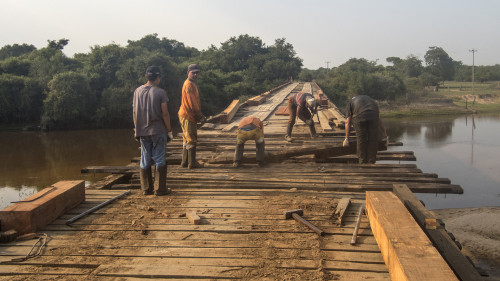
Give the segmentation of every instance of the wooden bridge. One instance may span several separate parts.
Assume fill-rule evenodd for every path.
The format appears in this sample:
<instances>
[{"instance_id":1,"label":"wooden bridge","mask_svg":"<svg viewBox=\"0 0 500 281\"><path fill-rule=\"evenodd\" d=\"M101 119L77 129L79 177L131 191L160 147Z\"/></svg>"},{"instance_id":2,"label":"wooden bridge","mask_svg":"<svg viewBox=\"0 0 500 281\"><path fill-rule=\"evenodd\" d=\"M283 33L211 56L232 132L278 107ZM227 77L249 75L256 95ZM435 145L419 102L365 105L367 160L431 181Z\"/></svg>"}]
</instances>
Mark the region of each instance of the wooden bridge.
<instances>
[{"instance_id":1,"label":"wooden bridge","mask_svg":"<svg viewBox=\"0 0 500 281\"><path fill-rule=\"evenodd\" d=\"M112 174L86 188L85 201L37 231L48 235L44 242L33 247L35 240L20 240L0 245L0 280L48 280L52 279L77 280L134 280L156 278L175 280L195 279L200 280L452 280L479 280L480 276L433 214L424 207L412 193L463 193L462 188L435 174L424 173L414 164L405 163L416 159L413 153L406 151L378 151L377 164L358 164L355 155L342 153L343 125L344 118L337 108L323 95L316 83L287 83L253 98L243 104L236 101L199 130L198 158L206 167L190 170L179 167L182 141L179 137L167 145L168 178L166 183L174 191L171 195L159 197L141 195L138 173L138 158L133 158L130 165L119 167L88 167L81 170L85 173L109 173ZM239 169L231 166L235 145L235 129L242 117L252 114L264 120L267 157L270 161L265 168L255 165L255 145L249 141L245 147L245 166ZM316 127L319 137L311 140L306 124L296 122L293 134L294 142L288 143L284 138L288 117L285 109L288 95L300 91L312 92L322 105ZM302 208L304 218L326 233L320 236L302 224L284 217L284 212ZM133 192L67 225L67 220L127 190ZM28 253L42 244L40 252L28 257ZM350 243L356 228L358 236L354 244ZM360 212L361 206L366 206L366 212Z\"/></svg>"}]
</instances>

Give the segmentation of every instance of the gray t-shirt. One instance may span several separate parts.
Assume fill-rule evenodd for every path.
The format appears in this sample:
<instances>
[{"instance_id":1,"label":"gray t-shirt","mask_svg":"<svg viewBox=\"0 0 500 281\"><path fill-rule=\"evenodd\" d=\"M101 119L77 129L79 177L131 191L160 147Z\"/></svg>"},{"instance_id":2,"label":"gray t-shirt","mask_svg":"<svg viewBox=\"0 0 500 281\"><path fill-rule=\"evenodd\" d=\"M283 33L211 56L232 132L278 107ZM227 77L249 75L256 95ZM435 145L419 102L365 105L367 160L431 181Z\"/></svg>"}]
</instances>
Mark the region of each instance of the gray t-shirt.
<instances>
[{"instance_id":1,"label":"gray t-shirt","mask_svg":"<svg viewBox=\"0 0 500 281\"><path fill-rule=\"evenodd\" d=\"M347 107L347 117L352 117L353 121L359 122L371 120L379 118L379 109L377 103L371 97L364 95L360 95L351 99Z\"/></svg>"},{"instance_id":2,"label":"gray t-shirt","mask_svg":"<svg viewBox=\"0 0 500 281\"><path fill-rule=\"evenodd\" d=\"M156 87L142 85L135 90L133 100L133 108L135 108L136 132L135 131L136 137L166 133L167 129L163 120L161 108L161 103L166 103L169 101L166 93L163 89Z\"/></svg>"}]
</instances>

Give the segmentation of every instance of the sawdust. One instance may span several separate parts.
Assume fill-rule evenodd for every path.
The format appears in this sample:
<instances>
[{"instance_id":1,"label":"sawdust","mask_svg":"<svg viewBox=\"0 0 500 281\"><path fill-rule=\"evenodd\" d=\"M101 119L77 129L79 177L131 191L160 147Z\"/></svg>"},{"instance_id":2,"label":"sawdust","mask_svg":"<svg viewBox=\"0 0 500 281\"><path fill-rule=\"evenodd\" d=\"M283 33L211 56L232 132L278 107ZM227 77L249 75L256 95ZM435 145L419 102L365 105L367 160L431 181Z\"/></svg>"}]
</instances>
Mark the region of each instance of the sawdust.
<instances>
[{"instance_id":1,"label":"sawdust","mask_svg":"<svg viewBox=\"0 0 500 281\"><path fill-rule=\"evenodd\" d=\"M247 248L245 251L255 257L254 259L257 265L254 267L247 267L233 273L235 277L243 278L241 280L333 280L337 280L338 276L329 272L323 268L324 258L322 255L321 247L323 238L311 231L311 234L299 238L285 235L278 235L274 232L260 233L252 234L250 239L254 244L262 246L251 250ZM284 211L295 209L303 209L304 213L304 218L307 218L307 214L324 214L335 208L336 200L330 200L313 196L306 196L302 195L294 197L289 195L285 196L273 196L272 199L263 200L261 208L273 212L284 213ZM312 252L312 256L307 257L316 264L316 269L312 270L307 266L300 270L300 265L289 263L293 260L305 255L301 253L304 250ZM304 231L308 228L295 222L291 221L292 226L299 231ZM290 203L286 210L282 210L282 202ZM286 245L286 252L281 248ZM336 223L332 219L332 224Z\"/></svg>"}]
</instances>

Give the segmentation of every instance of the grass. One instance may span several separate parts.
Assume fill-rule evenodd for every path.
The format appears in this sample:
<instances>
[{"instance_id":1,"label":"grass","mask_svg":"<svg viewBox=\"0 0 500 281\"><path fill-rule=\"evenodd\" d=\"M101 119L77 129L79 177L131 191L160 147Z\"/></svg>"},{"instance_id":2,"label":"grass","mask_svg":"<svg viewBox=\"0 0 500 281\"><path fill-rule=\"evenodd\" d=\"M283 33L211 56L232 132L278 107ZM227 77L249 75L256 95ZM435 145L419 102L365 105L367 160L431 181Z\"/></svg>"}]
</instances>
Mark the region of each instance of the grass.
<instances>
[{"instance_id":1,"label":"grass","mask_svg":"<svg viewBox=\"0 0 500 281\"><path fill-rule=\"evenodd\" d=\"M466 82L446 81L440 85L439 91L429 93L418 101L408 105L395 105L385 108L381 108L381 117L388 117L415 116L430 115L447 115L469 113L487 113L500 112L500 82L474 83L474 94L472 94L472 82ZM454 103L436 103L440 100L450 100Z\"/></svg>"}]
</instances>

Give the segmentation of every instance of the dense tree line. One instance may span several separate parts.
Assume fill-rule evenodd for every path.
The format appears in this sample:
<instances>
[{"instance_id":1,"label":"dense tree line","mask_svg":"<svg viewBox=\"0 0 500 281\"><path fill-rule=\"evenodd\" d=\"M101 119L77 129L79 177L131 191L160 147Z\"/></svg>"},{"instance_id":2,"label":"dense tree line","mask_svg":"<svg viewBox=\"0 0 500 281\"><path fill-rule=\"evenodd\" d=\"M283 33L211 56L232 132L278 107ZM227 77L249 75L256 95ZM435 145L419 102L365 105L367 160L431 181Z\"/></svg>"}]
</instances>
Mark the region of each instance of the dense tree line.
<instances>
[{"instance_id":1,"label":"dense tree line","mask_svg":"<svg viewBox=\"0 0 500 281\"><path fill-rule=\"evenodd\" d=\"M165 38L158 38L157 34L150 34L137 41L130 40L125 48L115 44L92 47L89 53L76 54L73 58L67 57L62 51L69 42L69 39L49 40L45 48L37 49L32 45L22 44L6 45L0 49L0 125L17 124L40 124L51 129L67 129L109 127L132 127L131 107L134 89L145 82L144 77L145 68L150 65L159 65L162 70L162 77L160 86L166 90L170 100L169 110L174 119L180 105L182 84L186 78L186 69L189 64L196 63L200 65L203 71L198 80L205 115L217 114L234 99L244 98L258 94L278 85L292 77L298 77L303 61L297 57L292 45L281 39L277 39L273 45L267 47L260 38L243 35L231 38L217 47L212 45L206 50L200 51L177 41Z\"/></svg>"},{"instance_id":2,"label":"dense tree line","mask_svg":"<svg viewBox=\"0 0 500 281\"><path fill-rule=\"evenodd\" d=\"M359 94L368 94L379 100L399 100L408 102L425 94L429 87L437 87L445 80L472 81L472 67L453 60L441 47L430 47L423 59L410 55L405 58L390 57L385 60L391 65L384 66L362 58L353 58L333 69L320 68L316 70L302 69L302 60L298 57L292 45L284 39L276 39L273 45L266 46L260 38L246 35L231 38L219 46L211 46L201 51L172 39L158 38L157 34L150 34L136 41L130 40L125 47L114 44L92 47L89 53L76 54L71 59L62 52L69 39L49 40L46 47L39 49L27 44L6 45L0 48L0 125L19 124L38 124L55 129L97 128L104 127L132 127L131 108L133 92L136 87L144 83L144 72L148 65L159 65L163 73L160 86L166 90L170 100L169 111L175 120L180 103L182 84L186 78L186 69L189 64L198 63L203 70L198 80L204 114L208 116L220 112L234 99L246 99L276 86L291 78L306 81L316 80L325 93L339 106L343 106L349 98ZM500 65L475 67L475 80L479 82L488 81L500 81Z\"/></svg>"},{"instance_id":3,"label":"dense tree line","mask_svg":"<svg viewBox=\"0 0 500 281\"><path fill-rule=\"evenodd\" d=\"M323 69L313 70L303 69L299 76L301 80L310 81L314 79L333 102L340 106L345 105L348 100L354 96L361 94L368 94L378 100L400 100L409 102L424 95L431 89L438 89L440 84L445 81L472 81L472 67L464 65L458 61L454 61L442 48L433 46L429 48L422 60L412 54L405 58L391 57L385 59L391 66L383 66L375 62L364 59L353 58L338 67L331 69ZM475 66L475 82L500 81L500 64L492 66Z\"/></svg>"}]
</instances>

